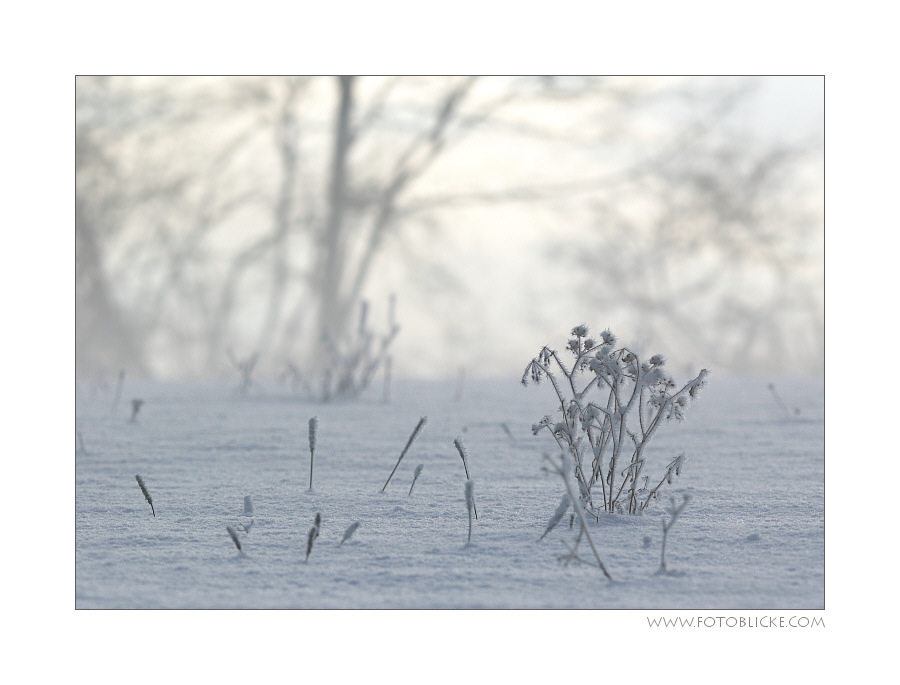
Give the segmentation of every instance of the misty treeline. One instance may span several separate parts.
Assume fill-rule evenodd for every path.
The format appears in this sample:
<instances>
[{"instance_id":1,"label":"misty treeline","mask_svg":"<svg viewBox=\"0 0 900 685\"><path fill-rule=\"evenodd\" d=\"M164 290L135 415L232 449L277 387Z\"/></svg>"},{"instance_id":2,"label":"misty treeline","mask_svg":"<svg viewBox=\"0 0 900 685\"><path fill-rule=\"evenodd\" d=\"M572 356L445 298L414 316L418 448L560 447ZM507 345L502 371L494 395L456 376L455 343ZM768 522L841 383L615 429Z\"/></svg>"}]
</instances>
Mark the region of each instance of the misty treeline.
<instances>
[{"instance_id":1,"label":"misty treeline","mask_svg":"<svg viewBox=\"0 0 900 685\"><path fill-rule=\"evenodd\" d=\"M632 322L636 333L676 351L679 340L690 341L691 357L734 369L816 363L822 354L821 200L817 190L822 179L801 172L822 155L819 141L762 144L732 134L726 122L753 86L745 81L529 77L144 77L80 77L76 79L76 370L80 376L129 369L133 374L216 374L231 366L229 360L261 359L272 372L290 366L314 370L326 340L339 342L353 331L371 283L391 271L395 260L416 260L420 270L451 270L440 250L460 208L535 206L557 214L565 235L548 230L543 247L547 260L567 264L574 281L546 286L561 289L559 297L582 300L587 312ZM491 141L502 141L523 152L508 179L499 172ZM480 169L481 163L492 170L447 183L454 169ZM426 234L431 250L407 250L410 236ZM369 319L386 318L387 302L372 301ZM574 224L583 232L571 239Z\"/></svg>"}]
</instances>

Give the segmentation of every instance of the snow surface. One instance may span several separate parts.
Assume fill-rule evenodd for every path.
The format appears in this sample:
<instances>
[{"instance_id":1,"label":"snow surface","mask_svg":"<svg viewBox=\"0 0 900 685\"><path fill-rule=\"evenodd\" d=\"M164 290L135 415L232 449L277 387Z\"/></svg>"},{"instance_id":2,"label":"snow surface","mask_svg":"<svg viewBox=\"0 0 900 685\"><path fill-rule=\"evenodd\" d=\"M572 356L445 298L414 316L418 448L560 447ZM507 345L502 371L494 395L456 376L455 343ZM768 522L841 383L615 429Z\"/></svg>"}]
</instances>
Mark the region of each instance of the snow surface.
<instances>
[{"instance_id":1,"label":"snow surface","mask_svg":"<svg viewBox=\"0 0 900 685\"><path fill-rule=\"evenodd\" d=\"M649 448L646 472L660 478L669 460L683 450L688 458L682 474L641 517L608 515L591 524L591 534L615 582L609 583L595 567L561 564L557 559L574 536L568 517L538 542L565 489L558 477L543 472L541 453L555 448L549 435L532 436L531 425L556 410L550 386L523 386L515 381L467 382L461 400L454 401L455 382L395 382L390 403L380 402L380 389L358 400L323 404L296 397L282 386L258 387L248 397L234 394L235 383L153 383L127 380L116 413L112 412L114 389L80 381L76 389L75 608L362 608L824 609L824 379L774 379L778 394L795 414L787 416L772 396L766 379L712 378L682 423L663 425ZM692 499L669 533L665 554L670 575L658 576L663 504L682 492ZM478 515L469 545L464 466L452 441L461 434L466 443ZM308 420L319 417L313 491L309 492ZM421 416L429 418L383 493L379 492ZM323 523L308 562L304 563L307 534L318 511ZM135 480L140 473L157 509L155 519ZM244 497L251 496L254 514L250 532L239 530L251 521L244 513ZM135 423L129 421L132 397L145 400ZM238 529L244 553L238 552L225 527ZM361 521L352 539L338 546L348 525ZM411 496L407 496L416 465L425 464Z\"/></svg>"}]
</instances>

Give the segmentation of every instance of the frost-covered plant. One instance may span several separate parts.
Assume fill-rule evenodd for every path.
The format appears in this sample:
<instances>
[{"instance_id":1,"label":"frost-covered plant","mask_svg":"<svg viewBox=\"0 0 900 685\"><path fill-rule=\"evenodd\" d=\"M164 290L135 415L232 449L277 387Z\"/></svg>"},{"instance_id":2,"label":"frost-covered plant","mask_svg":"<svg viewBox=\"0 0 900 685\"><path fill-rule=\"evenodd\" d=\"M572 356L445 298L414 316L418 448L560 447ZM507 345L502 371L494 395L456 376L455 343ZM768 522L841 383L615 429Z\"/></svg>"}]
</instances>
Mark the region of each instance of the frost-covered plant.
<instances>
[{"instance_id":1,"label":"frost-covered plant","mask_svg":"<svg viewBox=\"0 0 900 685\"><path fill-rule=\"evenodd\" d=\"M325 335L328 350L331 358L328 376L333 383L332 387L324 389L327 399L334 397L355 397L367 388L377 370L386 362L390 346L400 329L395 320L395 297L391 294L388 311L388 331L381 336L377 343L375 334L368 326L368 302L362 301L359 322L355 338L349 337L341 341L335 341L326 330Z\"/></svg>"},{"instance_id":2,"label":"frost-covered plant","mask_svg":"<svg viewBox=\"0 0 900 685\"><path fill-rule=\"evenodd\" d=\"M566 491L566 499L573 504L574 511L580 523L580 528L574 549L570 548L570 554L561 559L567 561L575 561L597 566L608 580L613 580L601 559L598 551L590 535L584 513L585 502L577 498L574 487L571 482L565 455L560 453L558 461L544 453L544 459L550 464L549 469L562 478ZM587 561L577 556L577 547L582 537L586 538L596 562ZM562 508L560 519L565 512L562 501L557 509L558 514ZM551 524L556 525L551 518ZM548 530L553 528L548 526Z\"/></svg>"},{"instance_id":3,"label":"frost-covered plant","mask_svg":"<svg viewBox=\"0 0 900 685\"><path fill-rule=\"evenodd\" d=\"M617 347L616 337L607 329L596 339L589 336L587 326L581 325L574 327L566 349L575 359L568 368L557 352L546 347L527 365L521 383L550 381L560 406L561 421L545 416L531 428L536 436L544 429L551 434L559 447L572 461L580 499L596 517L600 511L639 514L657 497L661 486L681 474L684 458L683 453L672 459L658 484L651 488L649 476L643 474L647 447L663 420L682 420L689 405L706 383L709 371L704 368L695 378L679 388L666 371L664 356L657 354L642 362L636 353L625 347Z\"/></svg>"},{"instance_id":4,"label":"frost-covered plant","mask_svg":"<svg viewBox=\"0 0 900 685\"><path fill-rule=\"evenodd\" d=\"M241 375L241 381L237 391L240 395L246 395L253 384L255 383L252 378L252 374L255 368L258 358L258 353L254 353L249 357L243 360L238 360L230 348L227 352L228 359Z\"/></svg>"},{"instance_id":5,"label":"frost-covered plant","mask_svg":"<svg viewBox=\"0 0 900 685\"><path fill-rule=\"evenodd\" d=\"M379 369L383 367L385 376L384 399L389 399L390 363L389 349L400 329L395 320L395 298L392 294L389 301L388 328L383 335L377 336L368 325L368 302L362 301L358 326L354 332L337 339L327 330L321 334L327 358L324 368L317 374L304 374L297 365L288 362L286 374L290 379L295 392L302 388L307 394L324 402L339 399L356 397L366 389Z\"/></svg>"},{"instance_id":6,"label":"frost-covered plant","mask_svg":"<svg viewBox=\"0 0 900 685\"><path fill-rule=\"evenodd\" d=\"M681 503L677 505L674 497L670 498L672 504L666 510L670 517L667 521L666 517L661 518L663 535L661 549L661 557L659 569L657 570L656 575L664 575L669 573L666 566L665 559L665 553L667 537L668 532L684 509L690 499L689 495L685 494Z\"/></svg>"}]
</instances>

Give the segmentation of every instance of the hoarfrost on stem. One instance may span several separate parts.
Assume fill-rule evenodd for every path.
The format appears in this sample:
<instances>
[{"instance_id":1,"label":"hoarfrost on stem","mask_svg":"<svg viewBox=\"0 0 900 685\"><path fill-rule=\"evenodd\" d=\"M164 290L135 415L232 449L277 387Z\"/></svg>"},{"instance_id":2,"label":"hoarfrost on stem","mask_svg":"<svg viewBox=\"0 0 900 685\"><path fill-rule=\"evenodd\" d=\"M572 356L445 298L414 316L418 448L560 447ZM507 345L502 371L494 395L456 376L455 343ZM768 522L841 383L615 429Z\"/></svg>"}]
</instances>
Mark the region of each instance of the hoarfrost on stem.
<instances>
[{"instance_id":1,"label":"hoarfrost on stem","mask_svg":"<svg viewBox=\"0 0 900 685\"><path fill-rule=\"evenodd\" d=\"M704 369L680 389L664 369L667 360L659 353L642 362L635 352L626 347L615 348L618 339L610 330L604 330L599 337L602 342L598 350L588 343L588 327L581 324L572 329L573 338L568 341L567 350L576 358L569 366L564 363L557 352L545 346L527 366L522 377L523 385L549 380L559 404L560 421L545 416L531 428L535 435L546 429L570 462L583 504L595 515L602 511L640 514L657 495L658 487L647 490L648 477L643 474L648 446L663 420L683 420L687 409L707 381L709 371ZM671 482L674 475L680 475L683 458L682 454L668 467L660 484Z\"/></svg>"}]
</instances>

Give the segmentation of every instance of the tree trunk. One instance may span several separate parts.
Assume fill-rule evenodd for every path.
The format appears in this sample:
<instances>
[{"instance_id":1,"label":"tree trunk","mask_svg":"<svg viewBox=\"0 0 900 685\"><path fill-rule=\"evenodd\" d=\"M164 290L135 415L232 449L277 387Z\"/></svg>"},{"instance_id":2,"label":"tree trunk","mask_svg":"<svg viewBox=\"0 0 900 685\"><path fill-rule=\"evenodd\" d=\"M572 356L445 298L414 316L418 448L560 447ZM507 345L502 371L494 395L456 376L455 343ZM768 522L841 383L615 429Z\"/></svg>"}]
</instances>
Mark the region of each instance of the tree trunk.
<instances>
[{"instance_id":1,"label":"tree trunk","mask_svg":"<svg viewBox=\"0 0 900 685\"><path fill-rule=\"evenodd\" d=\"M340 76L339 81L340 96L337 114L328 198L328 209L327 220L321 240L322 269L319 281L320 294L319 315L319 335L327 332L336 338L343 334L348 318L342 314L346 309L342 300L342 283L347 247L344 231L344 210L347 192L347 165L351 144L350 127L353 105L353 94L354 76Z\"/></svg>"},{"instance_id":2,"label":"tree trunk","mask_svg":"<svg viewBox=\"0 0 900 685\"><path fill-rule=\"evenodd\" d=\"M291 81L289 85L283 104L277 135L281 164L281 185L275 209L271 259L272 276L268 303L264 320L258 335L255 351L267 355L274 346L277 330L281 321L283 304L288 284L290 246L289 242L294 216L294 203L298 173L298 133L294 107L300 90L298 81Z\"/></svg>"}]
</instances>

